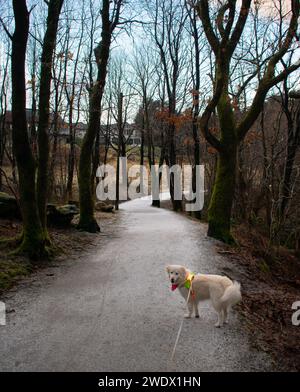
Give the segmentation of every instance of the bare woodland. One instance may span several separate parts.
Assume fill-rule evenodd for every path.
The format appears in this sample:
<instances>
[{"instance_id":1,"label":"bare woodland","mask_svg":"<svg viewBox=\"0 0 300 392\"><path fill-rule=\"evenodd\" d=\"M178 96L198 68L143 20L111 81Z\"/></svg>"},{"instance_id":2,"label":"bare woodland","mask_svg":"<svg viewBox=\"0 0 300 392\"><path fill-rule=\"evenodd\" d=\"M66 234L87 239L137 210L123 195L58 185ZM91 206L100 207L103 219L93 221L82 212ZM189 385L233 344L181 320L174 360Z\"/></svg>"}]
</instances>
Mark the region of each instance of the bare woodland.
<instances>
[{"instance_id":1,"label":"bare woodland","mask_svg":"<svg viewBox=\"0 0 300 392\"><path fill-rule=\"evenodd\" d=\"M121 0L43 0L0 0L0 166L0 191L16 197L22 216L22 234L15 240L15 251L36 260L51 256L53 244L47 229L47 204L77 204L80 212L78 229L97 233L101 225L94 215L96 171L99 164L117 163L117 157L127 157L129 161L147 165L149 171L154 164L205 165L205 208L194 213L194 217L208 222L208 235L229 244L238 242L231 229L243 225L255 228L265 240L266 247L283 247L299 253L300 227L300 166L299 145L300 141L299 22L300 5L298 0L241 0L198 0L125 1ZM184 211L184 203L174 199L174 178L171 174L170 193L174 211ZM159 200L152 203L159 208Z\"/></svg>"}]
</instances>

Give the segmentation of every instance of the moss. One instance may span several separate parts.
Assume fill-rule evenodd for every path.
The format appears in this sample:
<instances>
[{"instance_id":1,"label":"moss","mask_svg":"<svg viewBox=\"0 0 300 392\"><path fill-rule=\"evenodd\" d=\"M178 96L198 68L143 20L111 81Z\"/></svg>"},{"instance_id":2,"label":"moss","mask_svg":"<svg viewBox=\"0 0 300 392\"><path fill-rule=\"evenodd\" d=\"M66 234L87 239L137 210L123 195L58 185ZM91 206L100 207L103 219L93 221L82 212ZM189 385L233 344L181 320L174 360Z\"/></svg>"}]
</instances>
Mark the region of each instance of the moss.
<instances>
[{"instance_id":1,"label":"moss","mask_svg":"<svg viewBox=\"0 0 300 392\"><path fill-rule=\"evenodd\" d=\"M23 277L27 275L31 272L32 268L30 264L28 263L17 262L15 261L9 260L3 261L5 260L0 260L0 291L6 290L13 286L14 283L21 277Z\"/></svg>"},{"instance_id":2,"label":"moss","mask_svg":"<svg viewBox=\"0 0 300 392\"><path fill-rule=\"evenodd\" d=\"M220 125L221 138L220 139L222 148L219 152L216 177L210 202L208 210L208 222L209 224L208 235L229 244L234 244L235 242L230 230L231 226L231 213L235 189L235 184L238 142L237 139L232 105L226 88L225 87L217 106Z\"/></svg>"},{"instance_id":3,"label":"moss","mask_svg":"<svg viewBox=\"0 0 300 392\"><path fill-rule=\"evenodd\" d=\"M260 260L258 264L258 268L263 272L265 273L269 273L270 272L270 268L268 264L267 264L265 260L261 259L263 260Z\"/></svg>"},{"instance_id":4,"label":"moss","mask_svg":"<svg viewBox=\"0 0 300 392\"><path fill-rule=\"evenodd\" d=\"M234 194L235 182L236 152L234 149L231 154L220 154L219 156L217 168L216 178L212 194L208 211L208 222L209 224L208 235L229 244L233 244L235 242L230 232L231 220L231 213Z\"/></svg>"},{"instance_id":5,"label":"moss","mask_svg":"<svg viewBox=\"0 0 300 392\"><path fill-rule=\"evenodd\" d=\"M28 257L33 261L37 261L51 258L54 254L54 249L51 242L49 235L46 229L44 230L37 230L31 226L23 230L22 240L19 245L12 253L12 255L24 255Z\"/></svg>"},{"instance_id":6,"label":"moss","mask_svg":"<svg viewBox=\"0 0 300 392\"><path fill-rule=\"evenodd\" d=\"M77 227L78 230L94 233L100 232L100 228L95 218L92 217L91 219L85 219L81 216L80 220Z\"/></svg>"}]
</instances>

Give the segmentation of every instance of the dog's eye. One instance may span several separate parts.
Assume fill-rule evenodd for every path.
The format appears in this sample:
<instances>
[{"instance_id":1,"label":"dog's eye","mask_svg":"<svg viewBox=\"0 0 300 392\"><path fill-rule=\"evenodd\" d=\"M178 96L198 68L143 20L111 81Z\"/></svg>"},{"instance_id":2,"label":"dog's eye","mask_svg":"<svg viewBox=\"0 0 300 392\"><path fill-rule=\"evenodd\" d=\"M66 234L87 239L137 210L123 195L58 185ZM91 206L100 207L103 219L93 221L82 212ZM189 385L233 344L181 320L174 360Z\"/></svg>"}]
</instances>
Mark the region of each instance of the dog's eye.
<instances>
[{"instance_id":1,"label":"dog's eye","mask_svg":"<svg viewBox=\"0 0 300 392\"><path fill-rule=\"evenodd\" d=\"M176 272L176 275L178 275L178 272Z\"/></svg>"}]
</instances>

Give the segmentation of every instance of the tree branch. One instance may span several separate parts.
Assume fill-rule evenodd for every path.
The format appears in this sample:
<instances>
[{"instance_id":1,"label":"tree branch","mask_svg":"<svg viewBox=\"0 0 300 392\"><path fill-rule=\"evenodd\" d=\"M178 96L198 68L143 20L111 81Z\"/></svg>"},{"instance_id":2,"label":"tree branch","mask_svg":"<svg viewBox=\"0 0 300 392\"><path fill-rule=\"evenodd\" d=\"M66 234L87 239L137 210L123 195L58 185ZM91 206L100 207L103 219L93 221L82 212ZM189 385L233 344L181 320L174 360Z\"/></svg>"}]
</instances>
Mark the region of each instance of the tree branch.
<instances>
[{"instance_id":1,"label":"tree branch","mask_svg":"<svg viewBox=\"0 0 300 392\"><path fill-rule=\"evenodd\" d=\"M229 55L231 56L233 53L240 39L244 29L248 16L251 5L251 0L243 0L242 3L240 10L239 17L236 24L233 32L230 39L229 44ZM236 3L236 1L233 2Z\"/></svg>"},{"instance_id":2,"label":"tree branch","mask_svg":"<svg viewBox=\"0 0 300 392\"><path fill-rule=\"evenodd\" d=\"M212 27L209 12L208 1L206 0L201 0L196 4L196 8L199 16L202 22L204 31L205 31L206 36L212 48L215 55L217 55L220 47L220 43L219 40L215 34Z\"/></svg>"},{"instance_id":3,"label":"tree branch","mask_svg":"<svg viewBox=\"0 0 300 392\"><path fill-rule=\"evenodd\" d=\"M270 59L263 77L260 82L252 104L249 110L240 123L237 128L237 133L239 140L243 139L248 131L254 123L259 115L264 101L268 91L279 82L284 80L288 75L300 67L300 60L296 63L286 68L276 76L274 74L276 65L283 57L287 52L293 40L296 36L300 7L299 0L292 0L292 15L286 37L283 43L279 49Z\"/></svg>"},{"instance_id":4,"label":"tree branch","mask_svg":"<svg viewBox=\"0 0 300 392\"><path fill-rule=\"evenodd\" d=\"M13 37L12 35L7 28L4 22L0 16L0 22L2 25L5 32L9 38L11 41Z\"/></svg>"}]
</instances>

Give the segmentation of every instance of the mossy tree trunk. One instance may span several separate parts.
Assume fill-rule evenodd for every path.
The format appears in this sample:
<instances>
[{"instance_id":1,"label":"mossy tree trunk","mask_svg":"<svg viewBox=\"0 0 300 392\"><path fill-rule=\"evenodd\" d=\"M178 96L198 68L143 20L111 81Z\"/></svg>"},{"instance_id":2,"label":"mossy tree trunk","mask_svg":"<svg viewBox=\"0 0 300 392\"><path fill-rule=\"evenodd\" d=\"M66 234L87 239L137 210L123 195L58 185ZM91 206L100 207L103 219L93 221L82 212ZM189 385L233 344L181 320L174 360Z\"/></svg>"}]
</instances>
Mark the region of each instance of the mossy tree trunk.
<instances>
[{"instance_id":1,"label":"mossy tree trunk","mask_svg":"<svg viewBox=\"0 0 300 392\"><path fill-rule=\"evenodd\" d=\"M208 235L227 243L234 242L230 230L230 226L232 206L233 202L235 186L236 158L236 150L233 146L231 154L225 153L219 153L218 159L216 177L210 202L208 213L208 220L209 224L208 231Z\"/></svg>"},{"instance_id":2,"label":"mossy tree trunk","mask_svg":"<svg viewBox=\"0 0 300 392\"><path fill-rule=\"evenodd\" d=\"M223 89L217 105L217 110L220 127L220 144L218 147L218 158L216 176L208 211L208 235L228 243L234 242L230 232L230 228L231 214L235 190L235 184L237 161L238 138L236 132L234 114L228 91L229 73L229 60L225 61L217 68L216 73L221 72L224 79Z\"/></svg>"},{"instance_id":3,"label":"mossy tree trunk","mask_svg":"<svg viewBox=\"0 0 300 392\"><path fill-rule=\"evenodd\" d=\"M242 0L239 16L235 19L236 11L236 1L229 1L221 5L217 13L216 23L219 35L216 35L210 17L208 0L200 0L196 6L207 39L216 58L216 71L213 95L203 112L199 120L200 129L206 139L218 152L217 172L209 207L208 216L209 227L208 235L228 243L234 241L230 232L231 213L235 189L235 181L237 161L237 151L240 143L245 137L261 112L266 95L273 86L282 81L291 73L300 67L300 62L291 65L280 72L276 73L276 66L285 55L296 37L300 7L299 0L291 0L292 13L289 26L284 37L280 37L278 48L269 59L263 75L260 79L256 92L251 105L240 121L238 122L234 115L234 108L228 93L228 88L230 81L230 62L244 29L251 6L251 0ZM220 129L220 138L216 137L209 129L209 120L217 107ZM257 74L255 70L253 77Z\"/></svg>"},{"instance_id":4,"label":"mossy tree trunk","mask_svg":"<svg viewBox=\"0 0 300 392\"><path fill-rule=\"evenodd\" d=\"M41 61L39 98L39 119L37 137L38 135L38 163L37 186L37 197L40 220L45 233L45 237L49 239L49 238L46 226L47 222L46 217L46 208L48 192L49 152L49 137L48 133L49 125L49 104L51 91L52 67L53 55L55 47L58 24L60 14L63 3L63 0L50 0L48 3L48 7L47 26L43 42Z\"/></svg>"},{"instance_id":5,"label":"mossy tree trunk","mask_svg":"<svg viewBox=\"0 0 300 392\"><path fill-rule=\"evenodd\" d=\"M78 177L79 189L80 217L78 229L94 233L100 230L99 226L94 215L94 199L91 176L92 174L92 156L94 143L100 128L101 103L104 90L107 72L107 66L109 58L111 41L113 32L119 21L120 12L123 1L117 0L114 5L113 20L110 20L110 0L103 0L101 13L102 19L102 25L101 40L94 50L97 66L97 79L92 88L89 105L89 120L88 129L83 139L79 163L79 173Z\"/></svg>"},{"instance_id":6,"label":"mossy tree trunk","mask_svg":"<svg viewBox=\"0 0 300 392\"><path fill-rule=\"evenodd\" d=\"M23 230L20 247L16 251L27 254L31 259L39 259L47 254L47 250L44 231L41 224L38 212L36 197L35 185L36 163L32 153L29 141L26 116L25 63L25 58L29 28L29 13L27 9L25 0L14 0L13 5L15 24L15 30L12 39L12 55L11 60L12 82L12 131L13 147L16 159L19 177L19 184L20 202L23 220Z\"/></svg>"},{"instance_id":7,"label":"mossy tree trunk","mask_svg":"<svg viewBox=\"0 0 300 392\"><path fill-rule=\"evenodd\" d=\"M105 87L100 85L99 79L94 85L90 100L90 108L88 129L83 139L79 163L79 173L78 178L79 188L80 218L78 226L78 229L85 231L94 233L101 230L94 216L94 198L92 186L92 181L91 177L92 173L92 155L95 138L100 125L100 111L102 92L99 90ZM98 76L99 78L99 71Z\"/></svg>"}]
</instances>

